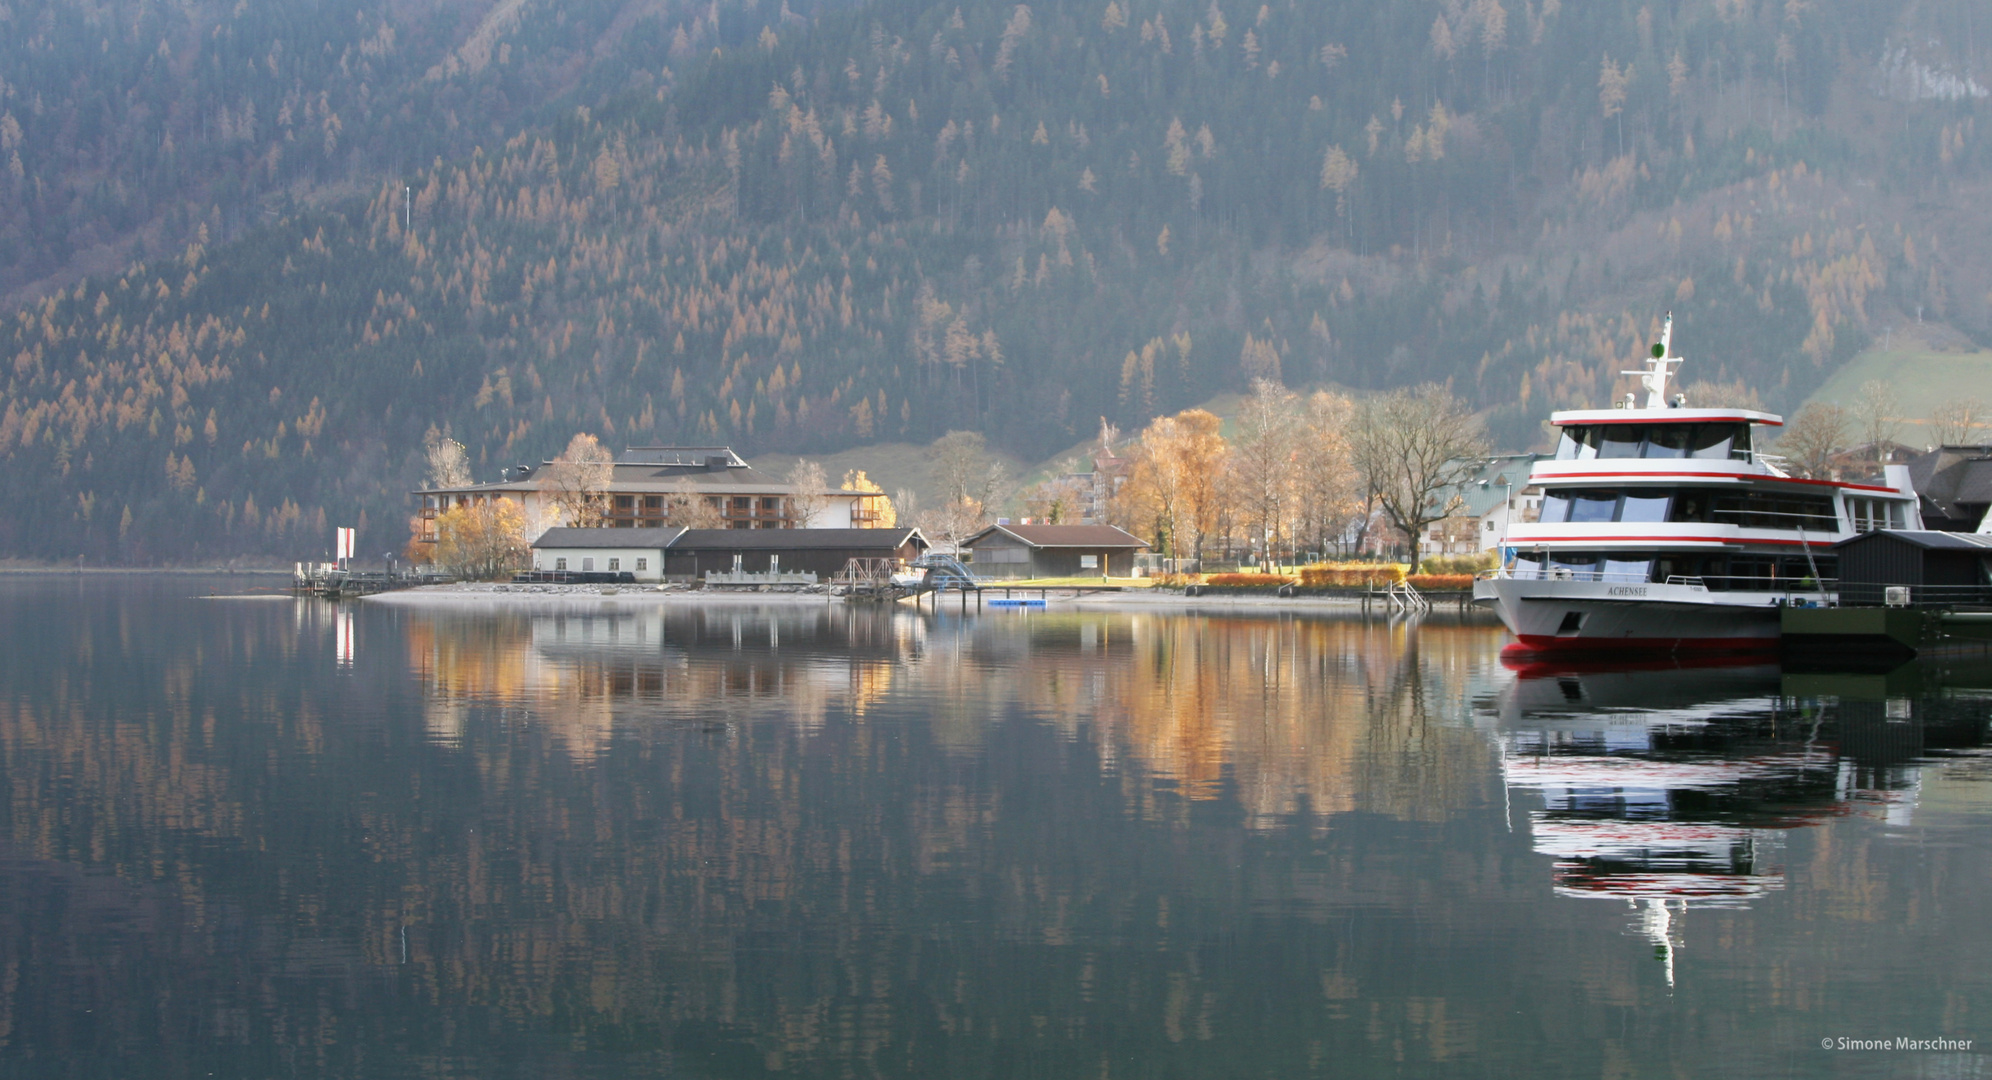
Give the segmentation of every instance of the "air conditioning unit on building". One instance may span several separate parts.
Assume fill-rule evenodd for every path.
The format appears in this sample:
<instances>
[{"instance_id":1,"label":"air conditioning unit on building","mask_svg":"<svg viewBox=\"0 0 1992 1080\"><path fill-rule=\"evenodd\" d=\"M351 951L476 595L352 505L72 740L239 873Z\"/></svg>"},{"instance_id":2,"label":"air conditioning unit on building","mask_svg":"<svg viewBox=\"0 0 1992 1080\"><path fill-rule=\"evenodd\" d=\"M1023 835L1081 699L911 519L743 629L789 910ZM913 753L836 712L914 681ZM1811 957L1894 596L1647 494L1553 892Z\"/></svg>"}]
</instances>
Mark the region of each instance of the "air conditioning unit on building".
<instances>
[{"instance_id":1,"label":"air conditioning unit on building","mask_svg":"<svg viewBox=\"0 0 1992 1080\"><path fill-rule=\"evenodd\" d=\"M1886 586L1884 590L1884 602L1887 607L1908 607L1911 603L1911 588L1907 586Z\"/></svg>"}]
</instances>

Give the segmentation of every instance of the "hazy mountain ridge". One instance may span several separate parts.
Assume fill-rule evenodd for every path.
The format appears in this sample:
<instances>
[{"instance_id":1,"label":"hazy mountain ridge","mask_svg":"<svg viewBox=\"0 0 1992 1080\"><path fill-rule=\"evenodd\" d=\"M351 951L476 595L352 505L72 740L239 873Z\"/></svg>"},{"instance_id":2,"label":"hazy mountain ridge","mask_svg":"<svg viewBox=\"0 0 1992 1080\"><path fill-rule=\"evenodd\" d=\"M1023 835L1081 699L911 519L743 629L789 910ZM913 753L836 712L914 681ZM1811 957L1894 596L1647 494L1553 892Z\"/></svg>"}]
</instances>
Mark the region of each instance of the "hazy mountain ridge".
<instances>
[{"instance_id":1,"label":"hazy mountain ridge","mask_svg":"<svg viewBox=\"0 0 1992 1080\"><path fill-rule=\"evenodd\" d=\"M432 422L468 444L480 475L552 452L577 428L615 443L683 439L804 453L975 426L1026 457L1069 445L1106 415L1130 426L1264 374L1364 387L1448 377L1516 442L1554 405L1602 401L1665 307L1677 308L1695 379L1744 379L1784 405L1860 346L1880 313L1915 308L1983 334L1988 280L1982 256L1947 245L1981 190L1971 58L1894 44L1969 7L1709 4L1648 7L1407 3L1245 7L1117 2L984 7L883 3L809 23L776 15L739 46L695 59L669 37L625 40L609 74L583 69L549 119L407 175L377 181L366 204L291 210L235 239L69 288L11 321L0 435L12 505L28 508L0 528L0 548L53 557L185 558L317 544L326 524L370 515L366 551L397 547L416 444ZM530 5L475 48L542 39ZM448 51L458 57L479 25L459 11ZM605 26L632 9L588 9Z\"/></svg>"}]
</instances>

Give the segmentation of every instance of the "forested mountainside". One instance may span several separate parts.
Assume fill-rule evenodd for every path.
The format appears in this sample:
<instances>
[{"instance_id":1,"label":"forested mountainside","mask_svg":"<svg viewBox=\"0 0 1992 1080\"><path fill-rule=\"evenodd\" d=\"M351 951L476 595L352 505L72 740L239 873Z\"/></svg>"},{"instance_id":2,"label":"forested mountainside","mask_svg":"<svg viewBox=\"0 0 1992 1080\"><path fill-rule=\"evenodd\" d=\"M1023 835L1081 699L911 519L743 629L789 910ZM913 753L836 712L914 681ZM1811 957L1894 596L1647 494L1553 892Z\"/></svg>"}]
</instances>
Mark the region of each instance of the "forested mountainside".
<instances>
[{"instance_id":1,"label":"forested mountainside","mask_svg":"<svg viewBox=\"0 0 1992 1080\"><path fill-rule=\"evenodd\" d=\"M1025 457L1071 445L1107 418L1130 427L1262 376L1367 389L1439 378L1484 409L1503 442L1528 444L1550 407L1603 402L1668 307L1693 380L1737 383L1788 406L1891 320L1930 318L1989 340L1985 169L1974 120L1986 104L1978 10L1970 1L1714 0L1705 3L1201 2L710 4L422 2L156 8L146 5L0 7L5 278L21 303L0 340L0 454L6 457L0 552L43 557L149 561L318 550L329 525L363 520L362 550L398 548L424 433L434 425L466 443L479 476L554 453L577 430L613 444L689 440L806 453L973 428Z\"/></svg>"}]
</instances>

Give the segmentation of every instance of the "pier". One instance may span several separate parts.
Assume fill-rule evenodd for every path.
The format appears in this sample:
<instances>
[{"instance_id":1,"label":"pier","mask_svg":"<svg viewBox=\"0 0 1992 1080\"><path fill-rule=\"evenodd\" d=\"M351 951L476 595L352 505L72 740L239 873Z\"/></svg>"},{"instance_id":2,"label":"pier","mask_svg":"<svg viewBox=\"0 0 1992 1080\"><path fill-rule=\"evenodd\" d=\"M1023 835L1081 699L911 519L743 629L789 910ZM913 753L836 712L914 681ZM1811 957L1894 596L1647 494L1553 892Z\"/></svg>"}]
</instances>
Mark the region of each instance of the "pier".
<instances>
[{"instance_id":1,"label":"pier","mask_svg":"<svg viewBox=\"0 0 1992 1080\"><path fill-rule=\"evenodd\" d=\"M335 601L425 585L445 584L456 580L451 576L430 571L404 570L362 571L343 568L334 563L295 563L290 591L299 595L310 595Z\"/></svg>"}]
</instances>

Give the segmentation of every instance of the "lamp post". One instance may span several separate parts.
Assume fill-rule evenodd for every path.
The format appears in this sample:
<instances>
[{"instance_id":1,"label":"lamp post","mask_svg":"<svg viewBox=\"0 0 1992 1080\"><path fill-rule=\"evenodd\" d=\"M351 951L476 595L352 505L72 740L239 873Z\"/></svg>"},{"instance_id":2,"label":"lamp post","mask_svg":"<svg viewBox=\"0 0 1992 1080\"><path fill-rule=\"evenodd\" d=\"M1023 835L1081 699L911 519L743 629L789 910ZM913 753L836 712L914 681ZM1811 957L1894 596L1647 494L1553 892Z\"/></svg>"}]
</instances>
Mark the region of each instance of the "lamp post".
<instances>
[{"instance_id":1,"label":"lamp post","mask_svg":"<svg viewBox=\"0 0 1992 1080\"><path fill-rule=\"evenodd\" d=\"M1504 489L1503 515L1500 539L1501 543L1496 546L1504 546L1512 525L1512 493L1513 483L1509 480L1499 481ZM1479 486L1484 489L1489 489L1496 481L1484 479L1479 481ZM1499 459L1490 459L1489 465L1493 464Z\"/></svg>"}]
</instances>

